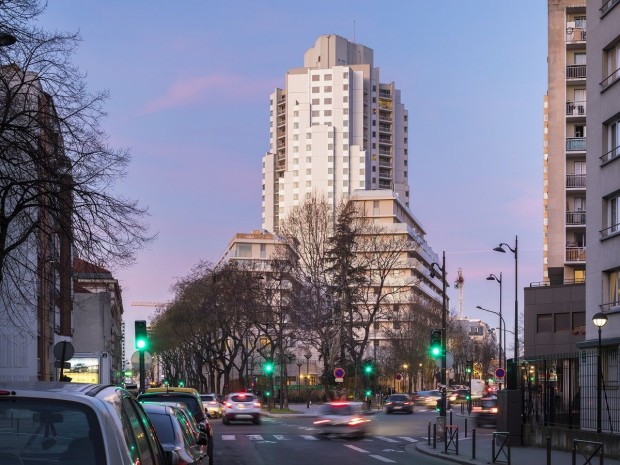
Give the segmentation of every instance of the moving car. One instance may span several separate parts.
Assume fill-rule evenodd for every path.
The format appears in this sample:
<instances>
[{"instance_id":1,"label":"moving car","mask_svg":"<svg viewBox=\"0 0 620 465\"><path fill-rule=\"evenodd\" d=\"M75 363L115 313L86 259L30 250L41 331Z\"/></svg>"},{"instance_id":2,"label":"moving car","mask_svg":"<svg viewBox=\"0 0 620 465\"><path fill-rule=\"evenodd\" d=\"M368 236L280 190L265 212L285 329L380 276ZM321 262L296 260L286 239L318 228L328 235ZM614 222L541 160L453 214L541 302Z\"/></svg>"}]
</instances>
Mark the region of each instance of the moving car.
<instances>
[{"instance_id":1,"label":"moving car","mask_svg":"<svg viewBox=\"0 0 620 465\"><path fill-rule=\"evenodd\" d=\"M362 438L369 432L370 424L370 419L365 414L363 408L365 403L357 402L332 402L323 406L319 412L319 416L313 423L321 435L332 435L355 438Z\"/></svg>"},{"instance_id":2,"label":"moving car","mask_svg":"<svg viewBox=\"0 0 620 465\"><path fill-rule=\"evenodd\" d=\"M404 412L409 414L413 414L413 409L414 403L410 396L406 394L392 394L385 399L385 404L386 414L390 414L394 412Z\"/></svg>"},{"instance_id":3,"label":"moving car","mask_svg":"<svg viewBox=\"0 0 620 465\"><path fill-rule=\"evenodd\" d=\"M222 404L219 399L217 394L212 393L210 394L200 394L201 399L203 403L205 410L210 414L212 418L218 418L222 417Z\"/></svg>"},{"instance_id":4,"label":"moving car","mask_svg":"<svg viewBox=\"0 0 620 465\"><path fill-rule=\"evenodd\" d=\"M0 381L0 449L3 453L2 463L54 463L66 465L133 465L137 463L160 465L171 465L179 462L175 451L164 452L148 416L132 394L119 387L95 384L52 382L14 382Z\"/></svg>"},{"instance_id":5,"label":"moving car","mask_svg":"<svg viewBox=\"0 0 620 465\"><path fill-rule=\"evenodd\" d=\"M488 396L480 399L480 407L474 407L473 412L476 416L476 423L477 427L488 426L492 427L496 427L497 423L497 415L498 411L497 396Z\"/></svg>"},{"instance_id":6,"label":"moving car","mask_svg":"<svg viewBox=\"0 0 620 465\"><path fill-rule=\"evenodd\" d=\"M213 457L207 453L207 447L209 440L206 433L197 431L197 425L190 413L179 406L184 404L171 405L167 403L153 403L147 402L142 405L150 420L165 451L174 451L178 456L179 462L188 465L213 465Z\"/></svg>"},{"instance_id":7,"label":"moving car","mask_svg":"<svg viewBox=\"0 0 620 465\"><path fill-rule=\"evenodd\" d=\"M161 388L150 388L136 398L141 402L163 402L184 403L198 424L200 430L206 433L209 439L208 450L212 454L213 446L213 430L207 414L204 409L202 401L197 390L191 388L169 387L163 387Z\"/></svg>"},{"instance_id":8,"label":"moving car","mask_svg":"<svg viewBox=\"0 0 620 465\"><path fill-rule=\"evenodd\" d=\"M415 403L416 405L434 409L436 407L438 399L441 399L441 392L438 390L430 390L428 391L418 391L416 394Z\"/></svg>"},{"instance_id":9,"label":"moving car","mask_svg":"<svg viewBox=\"0 0 620 465\"><path fill-rule=\"evenodd\" d=\"M230 424L230 421L237 420L250 420L257 424L261 424L261 404L254 394L243 392L229 393L225 398L222 407L222 423L226 425Z\"/></svg>"}]
</instances>

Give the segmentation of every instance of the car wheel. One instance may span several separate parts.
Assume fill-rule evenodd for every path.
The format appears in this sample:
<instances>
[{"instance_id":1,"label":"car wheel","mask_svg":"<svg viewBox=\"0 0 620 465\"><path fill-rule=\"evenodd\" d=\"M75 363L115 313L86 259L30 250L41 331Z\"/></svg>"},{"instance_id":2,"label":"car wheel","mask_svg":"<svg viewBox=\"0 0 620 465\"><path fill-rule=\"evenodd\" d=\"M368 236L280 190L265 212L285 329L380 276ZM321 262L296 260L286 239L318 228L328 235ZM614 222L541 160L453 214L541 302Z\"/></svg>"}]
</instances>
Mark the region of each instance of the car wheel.
<instances>
[{"instance_id":1,"label":"car wheel","mask_svg":"<svg viewBox=\"0 0 620 465\"><path fill-rule=\"evenodd\" d=\"M259 425L261 424L261 420L260 416L256 416L258 417L255 417L253 421L255 423L253 424Z\"/></svg>"},{"instance_id":2,"label":"car wheel","mask_svg":"<svg viewBox=\"0 0 620 465\"><path fill-rule=\"evenodd\" d=\"M229 424L229 420L225 415L224 417L223 415L222 420L223 425L227 425Z\"/></svg>"}]
</instances>

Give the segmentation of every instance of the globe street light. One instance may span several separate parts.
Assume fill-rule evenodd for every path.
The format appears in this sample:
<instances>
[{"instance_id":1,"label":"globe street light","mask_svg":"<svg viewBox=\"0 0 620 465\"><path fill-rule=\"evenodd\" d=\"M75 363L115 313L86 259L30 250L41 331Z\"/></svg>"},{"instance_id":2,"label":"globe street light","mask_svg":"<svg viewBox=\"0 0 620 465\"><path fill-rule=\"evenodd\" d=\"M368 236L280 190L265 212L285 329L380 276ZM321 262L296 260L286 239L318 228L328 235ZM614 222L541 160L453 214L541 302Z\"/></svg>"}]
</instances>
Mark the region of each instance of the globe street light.
<instances>
[{"instance_id":1,"label":"globe street light","mask_svg":"<svg viewBox=\"0 0 620 465\"><path fill-rule=\"evenodd\" d=\"M505 328L505 322L501 314L501 313L496 312L488 309L486 309L480 306L476 306L477 309L498 315L500 319L500 342L501 340L501 333L502 323ZM500 343L500 364L501 362L501 341Z\"/></svg>"},{"instance_id":2,"label":"globe street light","mask_svg":"<svg viewBox=\"0 0 620 465\"><path fill-rule=\"evenodd\" d=\"M308 409L309 409L310 401L310 394L308 389L309 377L309 360L311 357L311 353L307 353L304 355L307 361L306 380L307 408Z\"/></svg>"},{"instance_id":3,"label":"globe street light","mask_svg":"<svg viewBox=\"0 0 620 465\"><path fill-rule=\"evenodd\" d=\"M602 431L601 420L602 407L601 386L602 371L601 350L601 329L606 324L608 319L606 314L599 312L592 317L593 324L598 327L598 339L597 362L597 432L599 435Z\"/></svg>"},{"instance_id":4,"label":"globe street light","mask_svg":"<svg viewBox=\"0 0 620 465\"><path fill-rule=\"evenodd\" d=\"M446 358L447 323L446 282L445 259L445 251L443 251L441 269L436 262L431 263L430 277L435 278L435 267L437 267L441 273L442 285L442 338L441 345L442 349L441 360L441 383L443 387L441 391L442 395L441 400L440 412L440 417L446 417L446 397L447 382L446 371L447 367Z\"/></svg>"},{"instance_id":5,"label":"globe street light","mask_svg":"<svg viewBox=\"0 0 620 465\"><path fill-rule=\"evenodd\" d=\"M485 279L492 281L497 281L499 284L500 291L499 310L500 320L499 341L499 358L498 362L504 369L506 365L504 358L502 356L502 346L503 348L502 341L502 273L501 271L499 279L495 274L491 274ZM503 351L503 352L505 356L505 351Z\"/></svg>"},{"instance_id":6,"label":"globe street light","mask_svg":"<svg viewBox=\"0 0 620 465\"><path fill-rule=\"evenodd\" d=\"M519 353L518 334L518 236L515 236L515 244L514 249L505 243L500 243L498 247L496 247L492 250L503 253L506 252L503 246L507 247L514 255L515 259L515 299L514 332L514 364L518 364ZM516 375L507 379L510 383L509 389L516 389Z\"/></svg>"}]
</instances>

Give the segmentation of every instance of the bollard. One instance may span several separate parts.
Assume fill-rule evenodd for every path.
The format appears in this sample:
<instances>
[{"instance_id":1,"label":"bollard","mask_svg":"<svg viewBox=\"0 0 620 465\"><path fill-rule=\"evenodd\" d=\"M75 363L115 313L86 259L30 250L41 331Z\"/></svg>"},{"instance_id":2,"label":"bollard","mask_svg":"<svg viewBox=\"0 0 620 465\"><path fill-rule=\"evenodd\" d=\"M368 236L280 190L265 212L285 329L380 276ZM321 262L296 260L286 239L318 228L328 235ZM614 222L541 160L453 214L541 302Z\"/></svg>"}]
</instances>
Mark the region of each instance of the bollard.
<instances>
[{"instance_id":1,"label":"bollard","mask_svg":"<svg viewBox=\"0 0 620 465\"><path fill-rule=\"evenodd\" d=\"M460 404L461 410L461 414L464 414L464 405L466 404L462 403Z\"/></svg>"},{"instance_id":2,"label":"bollard","mask_svg":"<svg viewBox=\"0 0 620 465\"><path fill-rule=\"evenodd\" d=\"M546 436L546 456L547 458L546 465L551 465L551 438L550 436Z\"/></svg>"},{"instance_id":3,"label":"bollard","mask_svg":"<svg viewBox=\"0 0 620 465\"><path fill-rule=\"evenodd\" d=\"M427 440L429 447L431 444L431 423L429 420L428 425L428 429Z\"/></svg>"},{"instance_id":4,"label":"bollard","mask_svg":"<svg viewBox=\"0 0 620 465\"><path fill-rule=\"evenodd\" d=\"M467 421L469 419L465 418L464 421L464 436L466 439L468 435L468 431L467 426L468 426Z\"/></svg>"},{"instance_id":5,"label":"bollard","mask_svg":"<svg viewBox=\"0 0 620 465\"><path fill-rule=\"evenodd\" d=\"M436 441L437 425L435 424L433 424L433 449L436 449Z\"/></svg>"},{"instance_id":6,"label":"bollard","mask_svg":"<svg viewBox=\"0 0 620 465\"><path fill-rule=\"evenodd\" d=\"M476 430L474 427L472 430L472 460L475 460L476 458Z\"/></svg>"},{"instance_id":7,"label":"bollard","mask_svg":"<svg viewBox=\"0 0 620 465\"><path fill-rule=\"evenodd\" d=\"M454 411L450 410L450 425L453 425L453 412Z\"/></svg>"}]
</instances>

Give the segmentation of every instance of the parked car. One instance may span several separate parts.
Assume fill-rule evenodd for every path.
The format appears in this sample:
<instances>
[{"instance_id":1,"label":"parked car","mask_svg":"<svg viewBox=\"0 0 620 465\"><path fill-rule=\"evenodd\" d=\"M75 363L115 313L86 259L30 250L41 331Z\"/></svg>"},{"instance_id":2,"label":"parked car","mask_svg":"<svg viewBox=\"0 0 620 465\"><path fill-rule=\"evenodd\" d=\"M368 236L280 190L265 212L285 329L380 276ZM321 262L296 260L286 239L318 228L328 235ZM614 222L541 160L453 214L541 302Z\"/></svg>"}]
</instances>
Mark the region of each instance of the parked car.
<instances>
[{"instance_id":1,"label":"parked car","mask_svg":"<svg viewBox=\"0 0 620 465\"><path fill-rule=\"evenodd\" d=\"M88 367L86 364L82 363L77 363L73 365L72 366L70 371L73 372L81 372L79 373L85 372L83 373L88 372Z\"/></svg>"},{"instance_id":2,"label":"parked car","mask_svg":"<svg viewBox=\"0 0 620 465\"><path fill-rule=\"evenodd\" d=\"M496 396L488 396L480 399L480 406L473 407L473 412L476 417L476 423L477 427L487 426L496 427L497 423L498 405Z\"/></svg>"},{"instance_id":3,"label":"parked car","mask_svg":"<svg viewBox=\"0 0 620 465\"><path fill-rule=\"evenodd\" d=\"M222 417L222 404L219 399L217 394L211 393L213 394L200 394L201 399L203 403L205 410L210 414L212 418L218 418Z\"/></svg>"},{"instance_id":4,"label":"parked car","mask_svg":"<svg viewBox=\"0 0 620 465\"><path fill-rule=\"evenodd\" d=\"M438 390L431 390L427 391L419 391L416 393L415 402L416 405L425 407L433 409L436 407L438 399L441 399L441 392Z\"/></svg>"},{"instance_id":5,"label":"parked car","mask_svg":"<svg viewBox=\"0 0 620 465\"><path fill-rule=\"evenodd\" d=\"M148 389L137 397L139 401L152 402L165 402L184 403L192 414L198 424L200 429L206 433L209 438L209 450L212 450L213 444L213 430L207 414L203 406L202 401L197 391L192 388L166 387L160 388L152 388Z\"/></svg>"},{"instance_id":6,"label":"parked car","mask_svg":"<svg viewBox=\"0 0 620 465\"><path fill-rule=\"evenodd\" d=\"M240 392L235 392L227 395L224 400L222 407L222 423L226 425L230 424L230 421L237 420L250 420L257 424L261 424L261 403L252 393Z\"/></svg>"},{"instance_id":7,"label":"parked car","mask_svg":"<svg viewBox=\"0 0 620 465\"><path fill-rule=\"evenodd\" d=\"M0 449L5 455L2 463L8 463L12 455L12 463L54 463L66 465L132 465L139 463L158 465L171 465L179 462L175 451L164 452L148 416L132 394L120 387L80 383L38 382L14 382L0 381Z\"/></svg>"},{"instance_id":8,"label":"parked car","mask_svg":"<svg viewBox=\"0 0 620 465\"><path fill-rule=\"evenodd\" d=\"M409 414L413 413L414 402L410 396L406 394L392 394L385 399L385 404L386 414L390 414L394 412L404 412Z\"/></svg>"},{"instance_id":9,"label":"parked car","mask_svg":"<svg viewBox=\"0 0 620 465\"><path fill-rule=\"evenodd\" d=\"M179 456L179 462L188 465L213 465L213 457L206 452L209 440L205 432L197 431L197 425L190 412L188 416L178 405L174 406L167 403L155 403L147 402L142 405L149 418L165 451L173 451Z\"/></svg>"},{"instance_id":10,"label":"parked car","mask_svg":"<svg viewBox=\"0 0 620 465\"><path fill-rule=\"evenodd\" d=\"M334 435L346 437L355 437L359 438L364 437L369 431L371 419L364 413L364 403L358 402L332 402L323 406L319 412L319 416L313 423L321 435Z\"/></svg>"}]
</instances>

